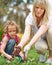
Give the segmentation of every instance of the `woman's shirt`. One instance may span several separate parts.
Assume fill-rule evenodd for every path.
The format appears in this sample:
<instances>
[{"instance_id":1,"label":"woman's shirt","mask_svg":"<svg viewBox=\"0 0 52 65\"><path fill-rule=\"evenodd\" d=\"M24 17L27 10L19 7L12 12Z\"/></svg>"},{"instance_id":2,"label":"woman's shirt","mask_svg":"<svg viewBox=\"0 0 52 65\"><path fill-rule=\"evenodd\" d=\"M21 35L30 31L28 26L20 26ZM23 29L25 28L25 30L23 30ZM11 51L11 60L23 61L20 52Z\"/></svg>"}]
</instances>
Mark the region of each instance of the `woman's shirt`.
<instances>
[{"instance_id":1,"label":"woman's shirt","mask_svg":"<svg viewBox=\"0 0 52 65\"><path fill-rule=\"evenodd\" d=\"M37 32L38 29L35 22L37 21L34 21L32 14L32 12L30 12L25 21L25 25L28 24L32 26L32 29L34 33Z\"/></svg>"},{"instance_id":2,"label":"woman's shirt","mask_svg":"<svg viewBox=\"0 0 52 65\"><path fill-rule=\"evenodd\" d=\"M34 33L35 34L38 30L38 26L37 28L36 22L33 18L32 12L30 12L25 21L25 26L27 24L31 25L32 29ZM49 20L47 24L50 26L48 27L52 26L52 15L50 15L49 18ZM41 36L43 37L42 38L46 35L45 34Z\"/></svg>"},{"instance_id":3,"label":"woman's shirt","mask_svg":"<svg viewBox=\"0 0 52 65\"><path fill-rule=\"evenodd\" d=\"M52 11L51 9L50 14L48 24L48 25L52 27Z\"/></svg>"}]
</instances>

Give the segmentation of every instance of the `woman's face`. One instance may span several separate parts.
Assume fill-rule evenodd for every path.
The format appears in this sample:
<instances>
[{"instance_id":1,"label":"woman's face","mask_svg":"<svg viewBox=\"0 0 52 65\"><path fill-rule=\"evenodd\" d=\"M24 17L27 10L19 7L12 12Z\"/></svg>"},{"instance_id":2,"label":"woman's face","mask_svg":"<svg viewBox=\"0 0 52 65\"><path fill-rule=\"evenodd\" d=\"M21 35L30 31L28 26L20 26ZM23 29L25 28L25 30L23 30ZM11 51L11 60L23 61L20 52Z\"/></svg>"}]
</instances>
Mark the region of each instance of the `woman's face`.
<instances>
[{"instance_id":1,"label":"woman's face","mask_svg":"<svg viewBox=\"0 0 52 65\"><path fill-rule=\"evenodd\" d=\"M9 34L11 38L15 38L16 32L16 26L14 25L9 25L8 28L8 34Z\"/></svg>"},{"instance_id":2,"label":"woman's face","mask_svg":"<svg viewBox=\"0 0 52 65\"><path fill-rule=\"evenodd\" d=\"M45 11L45 9L40 5L36 5L35 8L35 16L38 17L42 17Z\"/></svg>"}]
</instances>

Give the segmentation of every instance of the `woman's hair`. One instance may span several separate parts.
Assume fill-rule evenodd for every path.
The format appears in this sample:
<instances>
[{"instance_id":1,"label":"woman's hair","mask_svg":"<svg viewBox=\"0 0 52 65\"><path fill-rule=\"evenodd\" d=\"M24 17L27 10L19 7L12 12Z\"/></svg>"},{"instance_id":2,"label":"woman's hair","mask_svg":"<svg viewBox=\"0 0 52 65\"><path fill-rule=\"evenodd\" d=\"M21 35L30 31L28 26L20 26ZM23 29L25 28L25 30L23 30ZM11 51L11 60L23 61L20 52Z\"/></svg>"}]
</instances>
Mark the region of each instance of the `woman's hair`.
<instances>
[{"instance_id":1,"label":"woman's hair","mask_svg":"<svg viewBox=\"0 0 52 65\"><path fill-rule=\"evenodd\" d=\"M47 22L49 17L48 17L50 13L49 9L50 11L50 9L48 0L34 0L33 10L32 13L35 21L36 17L35 19L35 10L34 12L36 5L40 4L38 5L41 5L45 10L45 12L43 18L42 17L43 22Z\"/></svg>"},{"instance_id":2,"label":"woman's hair","mask_svg":"<svg viewBox=\"0 0 52 65\"><path fill-rule=\"evenodd\" d=\"M13 26L14 24L16 27L16 32L18 33L19 32L19 28L15 21L11 20L9 20L5 23L3 31L6 33L8 32L8 26L11 25Z\"/></svg>"}]
</instances>

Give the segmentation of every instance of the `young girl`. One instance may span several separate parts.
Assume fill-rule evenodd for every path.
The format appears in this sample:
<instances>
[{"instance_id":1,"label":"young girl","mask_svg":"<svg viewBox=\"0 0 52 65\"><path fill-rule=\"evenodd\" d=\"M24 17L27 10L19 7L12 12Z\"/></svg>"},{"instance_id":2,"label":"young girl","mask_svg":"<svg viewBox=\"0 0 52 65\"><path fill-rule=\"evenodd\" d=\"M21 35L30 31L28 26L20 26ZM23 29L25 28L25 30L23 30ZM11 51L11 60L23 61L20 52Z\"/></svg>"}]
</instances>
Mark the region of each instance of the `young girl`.
<instances>
[{"instance_id":1,"label":"young girl","mask_svg":"<svg viewBox=\"0 0 52 65\"><path fill-rule=\"evenodd\" d=\"M25 31L20 43L20 45L19 43L17 49L21 50L19 48L20 46L21 48L22 49L25 44L26 44L30 37L31 28L34 32L34 35L30 42L25 46L24 51L26 54L28 52L33 44L35 44L35 47L38 52L42 54L40 58L40 61L43 62L45 61L45 56L44 58L45 52L48 48L49 46L49 52L50 50L49 55L47 62L47 63L51 63L52 61L52 18L50 14L50 10L49 12L50 9L48 0L34 0L35 2L34 3L32 12L30 12L25 21ZM47 46L47 44L48 44L48 45ZM20 51L19 52L20 54Z\"/></svg>"},{"instance_id":2,"label":"young girl","mask_svg":"<svg viewBox=\"0 0 52 65\"><path fill-rule=\"evenodd\" d=\"M4 28L5 35L4 33L3 38L1 42L0 49L0 53L2 54L9 60L13 59L12 56L12 52L13 54L15 44L18 44L20 40L18 39L20 39L18 35L17 34L19 31L17 24L16 25L15 21L9 20L11 21L7 21Z\"/></svg>"}]
</instances>

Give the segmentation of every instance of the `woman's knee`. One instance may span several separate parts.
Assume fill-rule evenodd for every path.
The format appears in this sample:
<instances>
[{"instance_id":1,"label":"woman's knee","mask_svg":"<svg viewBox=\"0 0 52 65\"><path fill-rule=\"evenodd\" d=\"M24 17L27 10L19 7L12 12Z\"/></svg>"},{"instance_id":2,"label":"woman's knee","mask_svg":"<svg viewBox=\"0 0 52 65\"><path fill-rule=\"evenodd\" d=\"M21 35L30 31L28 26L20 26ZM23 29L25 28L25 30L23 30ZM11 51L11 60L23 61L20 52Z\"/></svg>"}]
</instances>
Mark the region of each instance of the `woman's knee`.
<instances>
[{"instance_id":1,"label":"woman's knee","mask_svg":"<svg viewBox=\"0 0 52 65\"><path fill-rule=\"evenodd\" d=\"M50 49L52 49L52 28L49 28L47 34L47 40L49 48Z\"/></svg>"},{"instance_id":2,"label":"woman's knee","mask_svg":"<svg viewBox=\"0 0 52 65\"><path fill-rule=\"evenodd\" d=\"M35 48L37 51L37 52L41 53L45 53L45 52L48 48L48 47L45 41L41 41L35 44Z\"/></svg>"},{"instance_id":3,"label":"woman's knee","mask_svg":"<svg viewBox=\"0 0 52 65\"><path fill-rule=\"evenodd\" d=\"M47 34L48 36L52 36L52 28L49 28Z\"/></svg>"}]
</instances>

